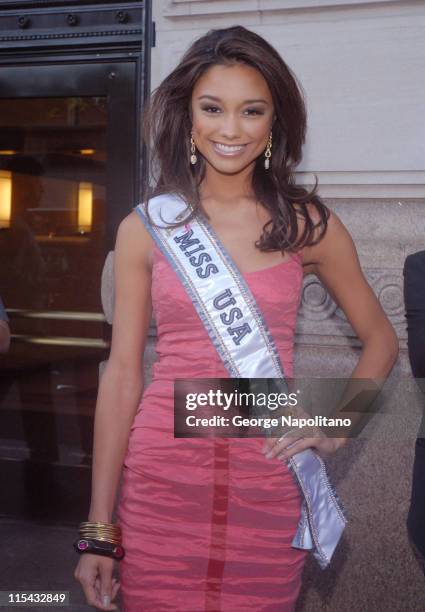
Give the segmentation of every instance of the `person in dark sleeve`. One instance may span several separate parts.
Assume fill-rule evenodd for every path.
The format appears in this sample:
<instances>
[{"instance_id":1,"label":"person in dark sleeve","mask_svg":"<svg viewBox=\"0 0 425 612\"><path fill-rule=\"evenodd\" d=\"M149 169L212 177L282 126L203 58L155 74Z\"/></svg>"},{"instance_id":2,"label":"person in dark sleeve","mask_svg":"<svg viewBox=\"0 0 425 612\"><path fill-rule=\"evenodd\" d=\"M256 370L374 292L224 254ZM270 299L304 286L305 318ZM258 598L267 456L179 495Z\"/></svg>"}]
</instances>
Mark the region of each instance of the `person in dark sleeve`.
<instances>
[{"instance_id":1,"label":"person in dark sleeve","mask_svg":"<svg viewBox=\"0 0 425 612\"><path fill-rule=\"evenodd\" d=\"M10 333L9 326L8 322L9 320L2 301L0 297L0 352L5 354L8 350L10 345Z\"/></svg>"},{"instance_id":2,"label":"person in dark sleeve","mask_svg":"<svg viewBox=\"0 0 425 612\"><path fill-rule=\"evenodd\" d=\"M404 295L406 311L409 358L413 374L422 390L425 394L425 250L407 256L404 266ZM422 418L419 436L416 441L411 500L407 521L407 527L412 546L425 574L425 412Z\"/></svg>"}]
</instances>

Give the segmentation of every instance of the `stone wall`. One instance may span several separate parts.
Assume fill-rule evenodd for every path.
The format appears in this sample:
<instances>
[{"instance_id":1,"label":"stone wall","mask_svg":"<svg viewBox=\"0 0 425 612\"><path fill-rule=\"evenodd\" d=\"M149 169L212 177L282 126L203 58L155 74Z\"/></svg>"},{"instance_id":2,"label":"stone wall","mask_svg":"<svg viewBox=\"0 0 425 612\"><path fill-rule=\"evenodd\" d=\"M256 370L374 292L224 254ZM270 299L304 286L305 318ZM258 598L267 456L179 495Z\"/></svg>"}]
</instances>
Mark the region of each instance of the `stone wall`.
<instances>
[{"instance_id":1,"label":"stone wall","mask_svg":"<svg viewBox=\"0 0 425 612\"><path fill-rule=\"evenodd\" d=\"M190 43L210 29L240 24L257 32L274 45L296 75L304 91L308 110L308 134L298 178L300 182L313 183L311 173L317 173L322 196L339 198L407 198L424 197L425 169L425 131L423 119L425 92L425 81L421 77L425 69L425 46L423 34L425 23L425 4L417 1L369 0L157 0L153 4L153 17L156 22L157 41L152 53L152 88L156 87L177 62Z\"/></svg>"}]
</instances>

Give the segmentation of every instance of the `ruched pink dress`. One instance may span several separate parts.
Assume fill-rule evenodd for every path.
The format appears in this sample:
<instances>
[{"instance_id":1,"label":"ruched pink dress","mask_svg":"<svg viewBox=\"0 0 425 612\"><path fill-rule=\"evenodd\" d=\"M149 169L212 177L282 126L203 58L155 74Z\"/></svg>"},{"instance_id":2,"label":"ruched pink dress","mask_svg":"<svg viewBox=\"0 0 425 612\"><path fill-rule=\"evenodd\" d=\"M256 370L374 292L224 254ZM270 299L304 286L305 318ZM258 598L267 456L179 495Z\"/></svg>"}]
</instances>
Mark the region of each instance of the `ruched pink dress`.
<instances>
[{"instance_id":1,"label":"ruched pink dress","mask_svg":"<svg viewBox=\"0 0 425 612\"><path fill-rule=\"evenodd\" d=\"M173 437L173 378L224 378L229 377L187 293L163 254L155 246L152 279L152 299L158 334L157 349L159 360L154 364L152 382L146 387L131 429L128 449L124 463L122 484L118 508L118 523L121 527L126 556L119 564L123 612L286 612L293 611L300 587L306 553L291 547L300 515L301 495L285 463L278 459L267 459L261 451L264 441L260 438L217 438L193 439ZM300 255L295 253L290 260L259 271L244 274L276 344L286 375L292 376L294 333L301 292L303 275Z\"/></svg>"}]
</instances>

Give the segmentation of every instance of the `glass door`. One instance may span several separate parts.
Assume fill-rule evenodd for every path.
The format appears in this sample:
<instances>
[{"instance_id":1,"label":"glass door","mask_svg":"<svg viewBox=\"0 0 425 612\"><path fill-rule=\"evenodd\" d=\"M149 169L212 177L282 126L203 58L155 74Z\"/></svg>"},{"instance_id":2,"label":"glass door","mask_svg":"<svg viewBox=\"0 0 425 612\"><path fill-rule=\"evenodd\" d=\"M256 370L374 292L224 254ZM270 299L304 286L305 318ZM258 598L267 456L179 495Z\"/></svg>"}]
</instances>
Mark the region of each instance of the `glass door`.
<instances>
[{"instance_id":1,"label":"glass door","mask_svg":"<svg viewBox=\"0 0 425 612\"><path fill-rule=\"evenodd\" d=\"M49 519L70 520L87 512L94 411L100 364L108 355L110 328L103 316L100 297L101 273L107 252L112 248L117 225L135 203L139 149L136 124L136 62L118 62L114 65L97 63L0 68L0 294L9 315L12 341L9 353L0 356L0 468L2 482L8 482L8 492L1 501L1 513Z\"/></svg>"}]
</instances>

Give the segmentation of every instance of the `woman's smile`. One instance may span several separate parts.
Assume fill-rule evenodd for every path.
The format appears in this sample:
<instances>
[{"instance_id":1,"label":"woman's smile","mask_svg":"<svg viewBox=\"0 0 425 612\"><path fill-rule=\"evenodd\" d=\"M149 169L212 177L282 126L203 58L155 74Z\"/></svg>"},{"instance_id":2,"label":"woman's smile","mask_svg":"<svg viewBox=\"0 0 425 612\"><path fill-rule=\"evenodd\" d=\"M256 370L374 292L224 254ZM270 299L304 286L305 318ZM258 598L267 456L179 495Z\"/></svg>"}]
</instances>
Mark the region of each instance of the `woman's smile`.
<instances>
[{"instance_id":1,"label":"woman's smile","mask_svg":"<svg viewBox=\"0 0 425 612\"><path fill-rule=\"evenodd\" d=\"M247 145L246 144L232 145L222 143L214 141L212 141L214 151L218 154L223 156L230 157L238 156L244 152Z\"/></svg>"}]
</instances>

